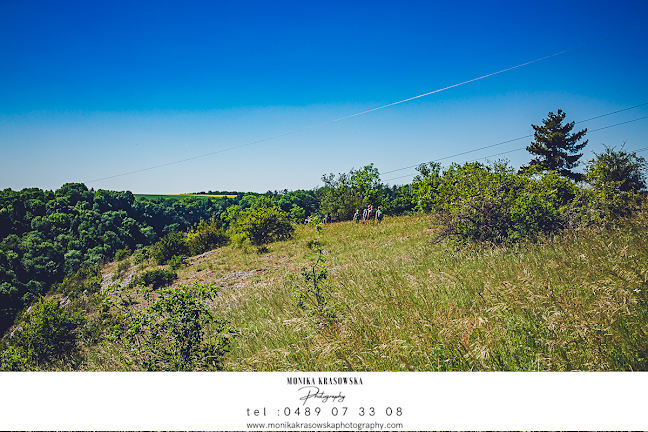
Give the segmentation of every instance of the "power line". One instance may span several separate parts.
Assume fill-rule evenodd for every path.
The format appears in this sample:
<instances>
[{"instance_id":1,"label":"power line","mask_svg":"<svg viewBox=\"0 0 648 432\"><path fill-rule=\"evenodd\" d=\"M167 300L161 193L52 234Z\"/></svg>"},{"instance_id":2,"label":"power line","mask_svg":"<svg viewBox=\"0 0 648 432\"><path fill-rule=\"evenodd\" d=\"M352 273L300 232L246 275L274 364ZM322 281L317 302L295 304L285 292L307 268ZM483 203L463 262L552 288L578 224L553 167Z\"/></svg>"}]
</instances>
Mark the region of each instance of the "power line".
<instances>
[{"instance_id":1,"label":"power line","mask_svg":"<svg viewBox=\"0 0 648 432\"><path fill-rule=\"evenodd\" d=\"M648 118L648 116L643 117L611 125L595 129L587 132L589 133L594 132L614 127ZM526 147L519 148L503 152L496 154L478 158L467 162L468 163L497 156L522 150L526 149ZM416 174L409 174L385 180L386 182L402 178L409 177ZM648 147L642 149L633 151L636 152L634 153L643 151L648 150ZM470 152L465 152L460 154L449 157L453 157ZM522 138L518 138L514 140L506 141L509 142L514 141ZM482 147L481 149L487 148L493 146ZM581 123L585 121L592 120L590 119L581 121ZM432 162L437 161L441 159L437 159ZM606 115L602 115L601 118ZM447 159L447 157L443 159ZM608 115L610 114L605 114ZM594 117L597 118L599 117ZM390 171L393 172L395 171Z\"/></svg>"},{"instance_id":2,"label":"power line","mask_svg":"<svg viewBox=\"0 0 648 432\"><path fill-rule=\"evenodd\" d=\"M518 148L513 150L507 151L492 155L476 159L466 162L469 163L474 162L482 159L486 159L501 155L515 152L519 151L524 150L527 148L525 147L521 147L523 148Z\"/></svg>"},{"instance_id":3,"label":"power line","mask_svg":"<svg viewBox=\"0 0 648 432\"><path fill-rule=\"evenodd\" d=\"M625 124L644 119L648 118L648 116L644 116L646 117L643 117L628 121L608 126L596 129L587 132L594 132ZM485 159L496 156L517 151L526 149L526 147L516 149L484 157L480 157L480 158L469 161L469 162L473 162L481 159ZM638 150L634 152L640 151L644 151L642 150Z\"/></svg>"},{"instance_id":4,"label":"power line","mask_svg":"<svg viewBox=\"0 0 648 432\"><path fill-rule=\"evenodd\" d=\"M587 132L594 132L614 127L648 118L648 115L643 117L611 125L595 129ZM523 147L496 154L478 158L467 162L468 163L477 161L481 159L485 159L526 149L526 147ZM46 191L38 190L5 197L0 197L0 200L15 198L20 196L38 193L45 193ZM580 123L612 114L618 112L641 106L646 104L642 104L634 107L621 110L584 120L574 123ZM411 176L415 174L409 174L389 179L384 181L390 181ZM647 147L632 151L636 153L642 152L648 150L648 146ZM456 155L443 158L444 159L472 152L470 151ZM509 142L524 138L524 137L513 139L505 142ZM483 147L481 149L492 147L493 145L489 146ZM440 158L435 161L441 160Z\"/></svg>"},{"instance_id":5,"label":"power line","mask_svg":"<svg viewBox=\"0 0 648 432\"><path fill-rule=\"evenodd\" d=\"M504 69L469 80L402 100L332 120L303 128L277 135L267 138L228 148L172 162L115 175L105 177L88 181L83 183L91 183L146 171L164 167L189 161L260 143L304 131L365 114L400 104L447 90L480 80L525 66L582 48L635 31L648 26L648 23L644 25L591 42L572 48Z\"/></svg>"},{"instance_id":6,"label":"power line","mask_svg":"<svg viewBox=\"0 0 648 432\"><path fill-rule=\"evenodd\" d=\"M468 151L445 157L433 160L433 162L439 161L466 154L492 147L530 137L534 135L525 136L495 144ZM585 122L620 112L625 111L642 106L647 105L648 103L644 103L620 110L619 110L594 117L576 122L575 124ZM633 122L648 118L648 115L640 118L635 119L599 128L588 131L588 133L594 132ZM483 157L469 161L467 163L502 155L526 149L525 147L515 149ZM44 191L38 190L0 198L0 200L15 198L20 196L38 193L44 193ZM419 164L386 172L385 174L419 166ZM405 175L389 179L384 181L392 181L398 179L412 176L412 174ZM637 153L648 150L648 147L633 151Z\"/></svg>"},{"instance_id":7,"label":"power line","mask_svg":"<svg viewBox=\"0 0 648 432\"><path fill-rule=\"evenodd\" d=\"M448 156L441 158L433 160L434 161L439 161L470 153L489 148L501 145L523 139L528 138L534 136L532 134L505 141L491 145ZM601 115L587 119L576 122L574 124L583 123L592 120L607 116L639 107L646 105L648 105L648 102L634 106ZM419 164L397 169L383 173L383 175L416 167L421 164Z\"/></svg>"},{"instance_id":8,"label":"power line","mask_svg":"<svg viewBox=\"0 0 648 432\"><path fill-rule=\"evenodd\" d=\"M456 84L412 97L395 102L325 122L292 131L248 143L188 158L146 168L83 182L85 184L124 176L177 164L217 154L275 139L322 126L379 110L414 100L486 78L557 56L607 40L635 31L648 26L648 23L644 25L594 41L556 53L498 71ZM516 139L486 147L486 148L529 137L525 136ZM27 192L27 193L11 196L14 197L30 194L36 192ZM392 172L413 167L401 168ZM614 114L612 112L598 117ZM0 197L0 199L7 199L12 197ZM587 121L592 119L582 121Z\"/></svg>"}]
</instances>

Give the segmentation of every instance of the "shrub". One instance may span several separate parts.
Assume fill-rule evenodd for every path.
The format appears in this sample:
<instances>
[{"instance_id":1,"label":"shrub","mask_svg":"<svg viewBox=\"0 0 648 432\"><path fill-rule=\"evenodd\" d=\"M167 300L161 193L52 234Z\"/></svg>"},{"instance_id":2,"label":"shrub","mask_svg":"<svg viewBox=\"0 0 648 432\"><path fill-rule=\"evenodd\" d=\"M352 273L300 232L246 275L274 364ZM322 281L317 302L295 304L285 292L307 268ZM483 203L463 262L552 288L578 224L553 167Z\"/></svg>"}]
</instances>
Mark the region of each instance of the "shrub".
<instances>
[{"instance_id":1,"label":"shrub","mask_svg":"<svg viewBox=\"0 0 648 432\"><path fill-rule=\"evenodd\" d=\"M172 232L161 239L151 248L150 255L158 264L164 264L175 256L185 255L186 256L190 254L189 246L187 244L184 234L179 232Z\"/></svg>"},{"instance_id":2,"label":"shrub","mask_svg":"<svg viewBox=\"0 0 648 432\"><path fill-rule=\"evenodd\" d=\"M27 315L21 329L17 330L10 339L11 348L2 353L2 366L11 369L37 368L65 358L72 359L78 353L77 336L74 330L85 321L80 312L70 312L60 307L56 299L42 299L33 305L31 312Z\"/></svg>"},{"instance_id":3,"label":"shrub","mask_svg":"<svg viewBox=\"0 0 648 432\"><path fill-rule=\"evenodd\" d=\"M255 210L245 210L240 212L237 218L230 228L233 238L239 242L248 238L253 245L258 246L280 240L291 238L295 230L291 223L287 214L278 208L262 208Z\"/></svg>"},{"instance_id":4,"label":"shrub","mask_svg":"<svg viewBox=\"0 0 648 432\"><path fill-rule=\"evenodd\" d=\"M470 163L461 166L452 164L441 176L438 164L419 167L420 175L415 178L414 188L419 200L419 209L438 212L443 225L442 236L451 235L463 240L484 241L498 243L514 241L553 233L565 227L586 224L595 219L600 220L629 207L627 202L615 195L609 190L606 197L578 186L574 181L561 176L556 172L516 174L505 162L497 162L490 165ZM607 207L614 206L614 212Z\"/></svg>"},{"instance_id":5,"label":"shrub","mask_svg":"<svg viewBox=\"0 0 648 432\"><path fill-rule=\"evenodd\" d=\"M640 207L642 200L640 195L634 192L623 192L620 188L623 182L617 181L596 183L592 188L581 188L578 195L570 209L570 225L580 225L603 224L607 223L621 217L628 216Z\"/></svg>"},{"instance_id":6,"label":"shrub","mask_svg":"<svg viewBox=\"0 0 648 432\"><path fill-rule=\"evenodd\" d=\"M116 261L121 261L125 258L126 258L132 254L131 250L128 248L124 248L126 249L121 249L116 252L114 259Z\"/></svg>"},{"instance_id":7,"label":"shrub","mask_svg":"<svg viewBox=\"0 0 648 432\"><path fill-rule=\"evenodd\" d=\"M136 264L140 264L145 261L149 259L149 249L139 249L133 253L132 258L134 263Z\"/></svg>"},{"instance_id":8,"label":"shrub","mask_svg":"<svg viewBox=\"0 0 648 432\"><path fill-rule=\"evenodd\" d=\"M122 279L122 278L126 272L130 269L131 264L130 260L124 260L126 261L121 261L117 266L117 267L112 276L112 280L114 281Z\"/></svg>"},{"instance_id":9,"label":"shrub","mask_svg":"<svg viewBox=\"0 0 648 432\"><path fill-rule=\"evenodd\" d=\"M5 350L0 353L0 371L20 371L29 370L29 365L24 349L16 347L10 346Z\"/></svg>"},{"instance_id":10,"label":"shrub","mask_svg":"<svg viewBox=\"0 0 648 432\"><path fill-rule=\"evenodd\" d=\"M619 182L619 190L623 192L638 192L646 188L645 175L648 164L644 158L636 155L636 152L624 152L623 147L618 151L604 145L606 151L600 154L594 153L595 158L589 161L586 166L586 179L596 188L602 188L606 184L614 182Z\"/></svg>"},{"instance_id":11,"label":"shrub","mask_svg":"<svg viewBox=\"0 0 648 432\"><path fill-rule=\"evenodd\" d=\"M230 344L229 334L225 331L226 322L215 319L205 301L213 298L209 286L195 285L163 290L151 306L143 310L130 311L127 315L125 327L119 336L125 345L136 354L131 365L137 370L164 371L178 371L222 369L222 359L229 350ZM207 324L211 326L209 334L205 330Z\"/></svg>"},{"instance_id":12,"label":"shrub","mask_svg":"<svg viewBox=\"0 0 648 432\"><path fill-rule=\"evenodd\" d=\"M187 257L185 255L181 255L179 256L175 256L171 258L168 262L168 265L170 269L177 270L184 266L186 266L187 262L186 261Z\"/></svg>"},{"instance_id":13,"label":"shrub","mask_svg":"<svg viewBox=\"0 0 648 432\"><path fill-rule=\"evenodd\" d=\"M99 266L95 265L91 266L84 266L72 274L68 274L61 283L54 285L53 290L68 296L76 296L86 291L93 293L99 291L101 287L101 282L102 278Z\"/></svg>"},{"instance_id":14,"label":"shrub","mask_svg":"<svg viewBox=\"0 0 648 432\"><path fill-rule=\"evenodd\" d=\"M303 222L305 218L305 210L301 207L297 205L293 205L291 209L290 210L290 219L295 222L298 223L303 223Z\"/></svg>"},{"instance_id":15,"label":"shrub","mask_svg":"<svg viewBox=\"0 0 648 432\"><path fill-rule=\"evenodd\" d=\"M164 269L153 269L135 277L130 284L131 287L139 285L145 286L149 286L154 289L167 286L177 279L177 273L171 269L166 270Z\"/></svg>"},{"instance_id":16,"label":"shrub","mask_svg":"<svg viewBox=\"0 0 648 432\"><path fill-rule=\"evenodd\" d=\"M120 275L124 273L129 269L131 264L130 261L131 260L126 260L119 263L117 267L117 271Z\"/></svg>"},{"instance_id":17,"label":"shrub","mask_svg":"<svg viewBox=\"0 0 648 432\"><path fill-rule=\"evenodd\" d=\"M225 232L218 226L215 220L213 220L209 223L203 221L193 230L188 233L185 240L191 254L192 255L198 255L203 253L225 245L229 242L229 238Z\"/></svg>"}]
</instances>

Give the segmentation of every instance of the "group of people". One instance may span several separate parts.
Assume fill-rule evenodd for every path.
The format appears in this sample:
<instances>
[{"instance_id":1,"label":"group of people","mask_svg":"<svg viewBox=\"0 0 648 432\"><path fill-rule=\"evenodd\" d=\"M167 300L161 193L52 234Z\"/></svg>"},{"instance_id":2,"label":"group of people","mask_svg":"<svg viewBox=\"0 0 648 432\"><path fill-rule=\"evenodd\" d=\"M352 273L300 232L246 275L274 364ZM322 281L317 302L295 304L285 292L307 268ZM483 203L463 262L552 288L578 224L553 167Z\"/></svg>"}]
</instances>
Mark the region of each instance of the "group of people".
<instances>
[{"instance_id":1,"label":"group of people","mask_svg":"<svg viewBox=\"0 0 648 432\"><path fill-rule=\"evenodd\" d=\"M383 218L383 213L380 206L375 210L372 205L368 205L367 208L364 208L362 214L359 213L361 212L357 209L353 217L354 221L357 223L361 222L363 223L374 220L378 222L381 222Z\"/></svg>"},{"instance_id":2,"label":"group of people","mask_svg":"<svg viewBox=\"0 0 648 432\"><path fill-rule=\"evenodd\" d=\"M353 220L357 223L361 222L363 223L374 220L378 222L382 221L384 215L379 205L377 209L374 209L372 205L368 205L367 208L364 208L362 214L360 212L358 208L353 216ZM326 213L323 217L323 223L326 224L332 223L332 218L330 213ZM304 224L308 224L311 220L311 216L305 219Z\"/></svg>"}]
</instances>

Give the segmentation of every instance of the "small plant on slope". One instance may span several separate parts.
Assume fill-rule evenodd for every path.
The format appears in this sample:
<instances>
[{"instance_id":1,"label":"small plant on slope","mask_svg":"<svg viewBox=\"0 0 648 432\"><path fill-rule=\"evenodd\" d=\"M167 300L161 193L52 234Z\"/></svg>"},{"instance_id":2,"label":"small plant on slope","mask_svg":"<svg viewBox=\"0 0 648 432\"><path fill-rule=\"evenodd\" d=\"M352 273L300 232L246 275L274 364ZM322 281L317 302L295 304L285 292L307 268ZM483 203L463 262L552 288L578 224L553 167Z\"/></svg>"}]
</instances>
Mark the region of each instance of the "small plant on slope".
<instances>
[{"instance_id":1,"label":"small plant on slope","mask_svg":"<svg viewBox=\"0 0 648 432\"><path fill-rule=\"evenodd\" d=\"M301 273L303 282L297 285L293 294L297 307L322 320L329 323L337 318L330 306L330 285L324 283L328 275L328 270L324 265L326 257L321 246L321 237L322 224L314 219L310 222L317 231L317 236L316 240L308 242L308 247L315 250L317 254L317 258L312 267L304 268Z\"/></svg>"}]
</instances>

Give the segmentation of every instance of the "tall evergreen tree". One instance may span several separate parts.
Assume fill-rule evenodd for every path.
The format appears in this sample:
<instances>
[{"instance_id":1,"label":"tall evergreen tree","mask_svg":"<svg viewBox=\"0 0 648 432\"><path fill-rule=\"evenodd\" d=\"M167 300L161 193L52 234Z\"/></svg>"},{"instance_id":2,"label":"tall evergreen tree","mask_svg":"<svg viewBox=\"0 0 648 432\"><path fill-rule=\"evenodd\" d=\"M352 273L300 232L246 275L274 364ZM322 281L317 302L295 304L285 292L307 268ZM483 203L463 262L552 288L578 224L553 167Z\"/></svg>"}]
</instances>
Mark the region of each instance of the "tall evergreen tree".
<instances>
[{"instance_id":1,"label":"tall evergreen tree","mask_svg":"<svg viewBox=\"0 0 648 432\"><path fill-rule=\"evenodd\" d=\"M521 167L520 172L533 170L550 171L557 171L561 175L580 182L584 178L582 174L570 171L580 164L578 160L584 155L578 152L587 145L588 140L578 143L586 133L587 128L573 134L571 132L574 126L574 122L562 124L566 113L559 109L556 114L550 112L541 126L533 125L534 131L534 141L525 149L537 157L530 161L529 165Z\"/></svg>"}]
</instances>

